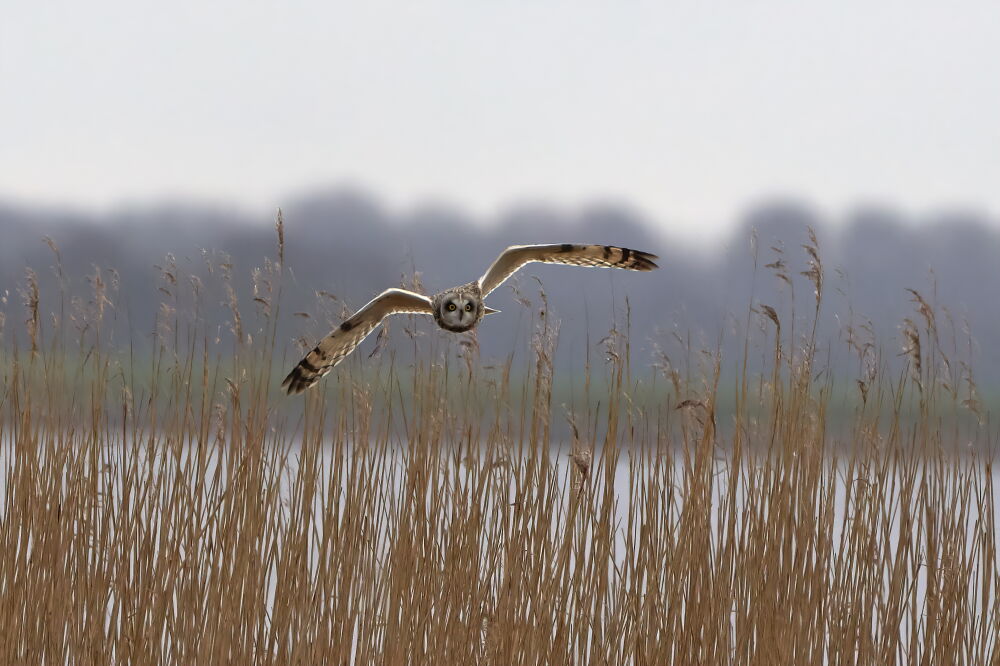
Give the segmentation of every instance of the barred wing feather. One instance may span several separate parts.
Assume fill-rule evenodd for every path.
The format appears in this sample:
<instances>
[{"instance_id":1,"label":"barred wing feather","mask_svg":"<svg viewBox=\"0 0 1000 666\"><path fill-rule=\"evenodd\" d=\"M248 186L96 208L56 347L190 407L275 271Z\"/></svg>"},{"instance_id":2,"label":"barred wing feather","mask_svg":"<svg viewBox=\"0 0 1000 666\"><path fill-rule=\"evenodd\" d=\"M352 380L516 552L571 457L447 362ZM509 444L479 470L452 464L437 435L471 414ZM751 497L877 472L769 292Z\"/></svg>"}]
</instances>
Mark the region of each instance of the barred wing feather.
<instances>
[{"instance_id":1,"label":"barred wing feather","mask_svg":"<svg viewBox=\"0 0 1000 666\"><path fill-rule=\"evenodd\" d=\"M658 267L654 260L659 258L653 254L615 246L576 244L555 244L551 245L530 245L509 247L498 257L478 282L484 297L495 289L522 266L531 262L539 262L579 266L606 267L640 271L648 271Z\"/></svg>"},{"instance_id":2,"label":"barred wing feather","mask_svg":"<svg viewBox=\"0 0 1000 666\"><path fill-rule=\"evenodd\" d=\"M403 313L432 314L431 300L423 295L400 289L388 289L372 300L325 337L294 367L280 386L290 394L301 393L316 383L344 358L348 355L389 315Z\"/></svg>"}]
</instances>

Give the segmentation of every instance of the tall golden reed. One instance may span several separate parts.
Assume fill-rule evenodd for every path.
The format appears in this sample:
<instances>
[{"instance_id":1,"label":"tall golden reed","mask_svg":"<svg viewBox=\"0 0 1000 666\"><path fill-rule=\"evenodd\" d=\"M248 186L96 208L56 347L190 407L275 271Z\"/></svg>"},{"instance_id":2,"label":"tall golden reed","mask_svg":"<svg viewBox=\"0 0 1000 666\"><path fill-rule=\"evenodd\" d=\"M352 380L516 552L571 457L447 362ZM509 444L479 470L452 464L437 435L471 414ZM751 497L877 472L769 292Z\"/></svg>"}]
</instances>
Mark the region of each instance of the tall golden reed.
<instances>
[{"instance_id":1,"label":"tall golden reed","mask_svg":"<svg viewBox=\"0 0 1000 666\"><path fill-rule=\"evenodd\" d=\"M204 325L206 285L166 258L155 287L162 303L151 354L133 351L134 340L115 340L108 322L126 316L117 296L117 274L99 270L89 277L91 298L45 304L32 272L3 314L0 399L0 663L775 664L987 664L1000 662L994 431L980 402L968 363L943 351L935 308L914 291L915 317L903 325L908 372L895 376L864 323L850 323L846 342L857 355L859 372L845 425L831 424L829 412L842 397L829 375L819 372L815 323L821 310L824 271L814 236L805 247L815 310L805 334L783 325L776 305L760 304L747 312L746 350L735 380L722 379L723 358L682 343L686 372L661 351L655 374L631 373L628 326L601 342L602 359L588 360L584 385L564 405L552 362L559 332L546 303L533 310L530 362L480 360L475 338L451 338L411 321L405 326L419 352L411 365L390 352L349 360L300 403L277 395L285 344L277 338L284 265L284 224L278 217L278 260L266 262L244 282L224 255L207 254L207 275L226 294L230 328L222 335ZM747 359L762 339L769 351L763 372L751 371ZM781 256L768 268L790 286L795 281Z\"/></svg>"}]
</instances>

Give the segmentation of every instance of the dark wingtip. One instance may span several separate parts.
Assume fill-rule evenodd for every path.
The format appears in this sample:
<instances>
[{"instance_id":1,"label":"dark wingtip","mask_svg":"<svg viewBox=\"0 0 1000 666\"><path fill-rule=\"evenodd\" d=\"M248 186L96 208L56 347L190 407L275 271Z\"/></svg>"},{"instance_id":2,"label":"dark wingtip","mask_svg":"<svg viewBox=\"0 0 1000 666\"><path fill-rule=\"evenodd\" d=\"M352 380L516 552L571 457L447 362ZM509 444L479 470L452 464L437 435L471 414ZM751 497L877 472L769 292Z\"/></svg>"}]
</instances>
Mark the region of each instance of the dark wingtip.
<instances>
[{"instance_id":1,"label":"dark wingtip","mask_svg":"<svg viewBox=\"0 0 1000 666\"><path fill-rule=\"evenodd\" d=\"M647 271L659 268L658 264L653 261L659 258L657 255L641 251L631 250L631 261L629 268L634 270Z\"/></svg>"},{"instance_id":2,"label":"dark wingtip","mask_svg":"<svg viewBox=\"0 0 1000 666\"><path fill-rule=\"evenodd\" d=\"M289 395L296 395L303 392L315 383L315 379L309 380L304 374L300 365L295 367L286 377L281 384L281 388Z\"/></svg>"}]
</instances>

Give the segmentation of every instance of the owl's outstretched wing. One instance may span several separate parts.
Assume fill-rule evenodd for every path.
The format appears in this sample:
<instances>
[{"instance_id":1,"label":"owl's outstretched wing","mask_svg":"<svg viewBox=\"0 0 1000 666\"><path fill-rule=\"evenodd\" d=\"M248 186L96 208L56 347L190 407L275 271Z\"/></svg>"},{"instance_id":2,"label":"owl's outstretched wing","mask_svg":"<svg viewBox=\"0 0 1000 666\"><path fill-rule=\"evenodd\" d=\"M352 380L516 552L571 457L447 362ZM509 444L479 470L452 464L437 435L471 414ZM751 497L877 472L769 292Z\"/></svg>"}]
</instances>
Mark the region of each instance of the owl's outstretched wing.
<instances>
[{"instance_id":1,"label":"owl's outstretched wing","mask_svg":"<svg viewBox=\"0 0 1000 666\"><path fill-rule=\"evenodd\" d=\"M493 263L487 271L478 281L484 297L495 289L522 266L531 262L538 262L597 267L609 267L641 271L648 271L658 267L654 260L659 258L653 254L614 246L569 244L555 244L551 245L529 245L508 247Z\"/></svg>"},{"instance_id":2,"label":"owl's outstretched wing","mask_svg":"<svg viewBox=\"0 0 1000 666\"><path fill-rule=\"evenodd\" d=\"M433 314L431 299L413 292L394 288L382 292L326 336L300 361L284 380L281 386L290 394L301 393L313 385L359 345L388 315L402 313Z\"/></svg>"}]
</instances>

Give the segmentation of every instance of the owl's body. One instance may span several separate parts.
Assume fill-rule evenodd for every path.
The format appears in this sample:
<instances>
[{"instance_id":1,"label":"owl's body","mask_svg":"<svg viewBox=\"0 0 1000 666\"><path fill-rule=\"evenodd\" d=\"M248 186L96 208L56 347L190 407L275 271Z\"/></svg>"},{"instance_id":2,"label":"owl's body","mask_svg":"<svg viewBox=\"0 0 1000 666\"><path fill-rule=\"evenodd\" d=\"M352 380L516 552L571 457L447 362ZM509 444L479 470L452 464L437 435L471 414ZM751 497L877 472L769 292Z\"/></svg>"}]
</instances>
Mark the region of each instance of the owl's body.
<instances>
[{"instance_id":1,"label":"owl's body","mask_svg":"<svg viewBox=\"0 0 1000 666\"><path fill-rule=\"evenodd\" d=\"M440 292L432 297L401 289L387 289L332 331L303 358L283 381L282 386L289 394L300 393L316 383L345 357L390 314L409 313L432 315L439 327L452 332L462 332L474 329L486 315L498 312L485 305L484 298L524 264L531 262L539 262L581 266L609 267L641 271L656 269L656 255L614 246L567 244L550 245L512 246L506 249L478 280Z\"/></svg>"}]
</instances>

